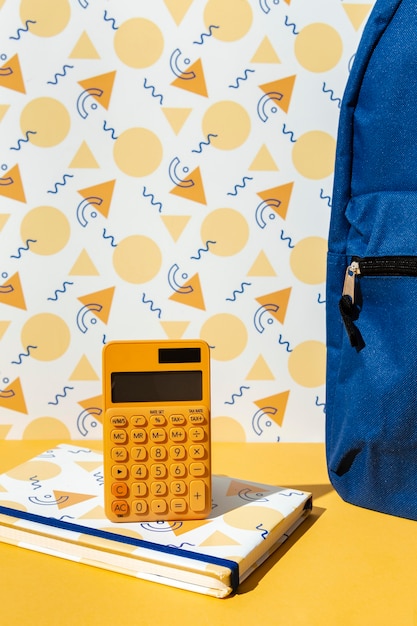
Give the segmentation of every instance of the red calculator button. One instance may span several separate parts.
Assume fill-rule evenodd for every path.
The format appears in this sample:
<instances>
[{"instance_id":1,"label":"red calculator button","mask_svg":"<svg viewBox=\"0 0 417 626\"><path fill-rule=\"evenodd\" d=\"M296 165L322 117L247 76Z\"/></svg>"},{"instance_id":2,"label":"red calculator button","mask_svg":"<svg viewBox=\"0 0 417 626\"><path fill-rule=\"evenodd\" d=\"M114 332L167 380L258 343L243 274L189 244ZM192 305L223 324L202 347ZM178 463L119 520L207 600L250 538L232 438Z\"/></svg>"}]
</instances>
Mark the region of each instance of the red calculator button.
<instances>
[{"instance_id":1,"label":"red calculator button","mask_svg":"<svg viewBox=\"0 0 417 626\"><path fill-rule=\"evenodd\" d=\"M112 502L111 507L113 513L119 517L124 517L129 515L129 506L127 502L122 500L119 500Z\"/></svg>"},{"instance_id":2,"label":"red calculator button","mask_svg":"<svg viewBox=\"0 0 417 626\"><path fill-rule=\"evenodd\" d=\"M128 494L128 486L126 483L122 482L116 482L111 485L111 491L112 495L119 498L122 497L126 497Z\"/></svg>"}]
</instances>

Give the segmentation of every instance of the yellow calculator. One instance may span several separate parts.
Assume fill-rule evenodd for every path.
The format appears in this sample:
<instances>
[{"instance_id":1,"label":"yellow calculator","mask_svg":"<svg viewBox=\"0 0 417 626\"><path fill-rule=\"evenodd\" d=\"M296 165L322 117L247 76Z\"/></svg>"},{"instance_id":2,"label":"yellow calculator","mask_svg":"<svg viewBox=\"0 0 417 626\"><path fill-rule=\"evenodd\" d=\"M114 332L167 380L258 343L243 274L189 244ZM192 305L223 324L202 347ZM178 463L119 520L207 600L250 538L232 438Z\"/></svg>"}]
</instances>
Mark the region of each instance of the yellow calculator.
<instances>
[{"instance_id":1,"label":"yellow calculator","mask_svg":"<svg viewBox=\"0 0 417 626\"><path fill-rule=\"evenodd\" d=\"M103 349L104 452L104 497L106 516L114 522L205 519L211 509L210 377L210 361L209 346L202 340L111 341Z\"/></svg>"}]
</instances>

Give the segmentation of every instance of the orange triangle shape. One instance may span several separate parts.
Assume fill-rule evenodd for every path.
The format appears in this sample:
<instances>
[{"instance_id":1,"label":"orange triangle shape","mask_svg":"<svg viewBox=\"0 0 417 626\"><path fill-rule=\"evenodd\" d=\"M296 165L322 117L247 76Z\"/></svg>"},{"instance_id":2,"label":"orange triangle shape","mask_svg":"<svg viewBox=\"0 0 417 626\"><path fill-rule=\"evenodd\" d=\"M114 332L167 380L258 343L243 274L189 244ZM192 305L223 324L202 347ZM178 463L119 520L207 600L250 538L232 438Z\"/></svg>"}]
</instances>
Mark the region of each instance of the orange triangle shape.
<instances>
[{"instance_id":1,"label":"orange triangle shape","mask_svg":"<svg viewBox=\"0 0 417 626\"><path fill-rule=\"evenodd\" d=\"M95 200L94 205L97 210L105 217L107 218L109 213L115 183L115 179L94 186L78 190L78 193L87 200ZM99 204L98 201L102 201Z\"/></svg>"},{"instance_id":2,"label":"orange triangle shape","mask_svg":"<svg viewBox=\"0 0 417 626\"><path fill-rule=\"evenodd\" d=\"M203 542L198 545L203 546L223 546L236 545L240 545L240 543L234 539L224 533L220 531L215 531L213 534L206 538Z\"/></svg>"},{"instance_id":3,"label":"orange triangle shape","mask_svg":"<svg viewBox=\"0 0 417 626\"><path fill-rule=\"evenodd\" d=\"M116 71L109 72L77 82L84 90L91 91L91 95L106 109L108 109L113 87ZM96 92L97 89L99 93Z\"/></svg>"},{"instance_id":4,"label":"orange triangle shape","mask_svg":"<svg viewBox=\"0 0 417 626\"><path fill-rule=\"evenodd\" d=\"M187 68L187 72L184 72L177 77L171 84L172 85L197 94L206 97L208 96L202 63L201 59L199 59Z\"/></svg>"},{"instance_id":5,"label":"orange triangle shape","mask_svg":"<svg viewBox=\"0 0 417 626\"><path fill-rule=\"evenodd\" d=\"M95 495L80 494L76 493L60 491L54 490L54 494L58 508L62 509L76 504L96 497Z\"/></svg>"},{"instance_id":6,"label":"orange triangle shape","mask_svg":"<svg viewBox=\"0 0 417 626\"><path fill-rule=\"evenodd\" d=\"M16 163L16 165L7 172L6 172L4 176L0 178L0 195L25 203L26 203L26 200L21 178L20 173L19 167Z\"/></svg>"},{"instance_id":7,"label":"orange triangle shape","mask_svg":"<svg viewBox=\"0 0 417 626\"><path fill-rule=\"evenodd\" d=\"M20 278L18 273L15 273L11 278L6 280L0 287L0 302L21 309L26 310L26 306L23 292L22 290Z\"/></svg>"},{"instance_id":8,"label":"orange triangle shape","mask_svg":"<svg viewBox=\"0 0 417 626\"><path fill-rule=\"evenodd\" d=\"M358 31L359 29L365 21L372 8L372 4L348 4L342 5L345 11L355 30Z\"/></svg>"},{"instance_id":9,"label":"orange triangle shape","mask_svg":"<svg viewBox=\"0 0 417 626\"><path fill-rule=\"evenodd\" d=\"M4 389L0 391L0 406L8 409L22 413L27 414L27 410L25 400L22 389L21 383L19 378L17 378Z\"/></svg>"},{"instance_id":10,"label":"orange triangle shape","mask_svg":"<svg viewBox=\"0 0 417 626\"><path fill-rule=\"evenodd\" d=\"M91 312L103 322L107 324L111 308L115 287L111 287L109 288L85 295L77 299L88 308L91 306ZM93 308L92 305L99 305Z\"/></svg>"},{"instance_id":11,"label":"orange triangle shape","mask_svg":"<svg viewBox=\"0 0 417 626\"><path fill-rule=\"evenodd\" d=\"M295 75L287 77L258 86L264 91L265 94L269 95L284 112L288 112L295 80ZM279 95L279 97L273 97Z\"/></svg>"},{"instance_id":12,"label":"orange triangle shape","mask_svg":"<svg viewBox=\"0 0 417 626\"><path fill-rule=\"evenodd\" d=\"M206 200L204 188L201 175L200 168L198 167L192 171L188 179L193 181L192 185L183 186L180 184L175 186L170 192L171 194L206 205Z\"/></svg>"},{"instance_id":13,"label":"orange triangle shape","mask_svg":"<svg viewBox=\"0 0 417 626\"><path fill-rule=\"evenodd\" d=\"M86 410L93 409L93 408L102 409L103 405L102 395L92 397L79 402L78 403L80 406Z\"/></svg>"},{"instance_id":14,"label":"orange triangle shape","mask_svg":"<svg viewBox=\"0 0 417 626\"><path fill-rule=\"evenodd\" d=\"M254 403L269 416L277 425L282 426L283 420L284 420L285 412L290 391L286 391L278 394L261 399Z\"/></svg>"},{"instance_id":15,"label":"orange triangle shape","mask_svg":"<svg viewBox=\"0 0 417 626\"><path fill-rule=\"evenodd\" d=\"M291 287L271 293L256 299L257 302L267 310L268 310L271 316L281 323L284 323L286 313L291 292ZM278 307L276 311L276 307Z\"/></svg>"},{"instance_id":16,"label":"orange triangle shape","mask_svg":"<svg viewBox=\"0 0 417 626\"><path fill-rule=\"evenodd\" d=\"M198 309L205 310L205 305L200 282L199 275L195 274L189 281L182 286L180 291L176 291L171 295L169 299Z\"/></svg>"},{"instance_id":17,"label":"orange triangle shape","mask_svg":"<svg viewBox=\"0 0 417 626\"><path fill-rule=\"evenodd\" d=\"M0 68L0 86L8 88L21 93L26 93L22 74L18 55L16 53L10 60L5 62Z\"/></svg>"},{"instance_id":18,"label":"orange triangle shape","mask_svg":"<svg viewBox=\"0 0 417 626\"><path fill-rule=\"evenodd\" d=\"M265 190L257 193L257 194L266 204L270 208L276 212L282 219L286 218L294 184L293 182Z\"/></svg>"}]
</instances>

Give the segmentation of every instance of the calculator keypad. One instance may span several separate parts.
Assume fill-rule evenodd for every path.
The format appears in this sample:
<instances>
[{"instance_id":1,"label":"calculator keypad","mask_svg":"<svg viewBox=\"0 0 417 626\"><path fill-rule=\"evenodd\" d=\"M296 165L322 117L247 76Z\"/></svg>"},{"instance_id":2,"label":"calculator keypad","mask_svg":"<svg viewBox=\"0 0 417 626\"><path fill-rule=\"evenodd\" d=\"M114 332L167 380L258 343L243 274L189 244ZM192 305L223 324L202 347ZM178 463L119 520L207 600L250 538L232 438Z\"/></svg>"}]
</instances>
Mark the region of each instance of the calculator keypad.
<instances>
[{"instance_id":1,"label":"calculator keypad","mask_svg":"<svg viewBox=\"0 0 417 626\"><path fill-rule=\"evenodd\" d=\"M106 412L105 457L105 499L106 513L112 521L144 521L202 519L211 511L211 477L209 411L205 407L176 406L146 409L111 409Z\"/></svg>"}]
</instances>

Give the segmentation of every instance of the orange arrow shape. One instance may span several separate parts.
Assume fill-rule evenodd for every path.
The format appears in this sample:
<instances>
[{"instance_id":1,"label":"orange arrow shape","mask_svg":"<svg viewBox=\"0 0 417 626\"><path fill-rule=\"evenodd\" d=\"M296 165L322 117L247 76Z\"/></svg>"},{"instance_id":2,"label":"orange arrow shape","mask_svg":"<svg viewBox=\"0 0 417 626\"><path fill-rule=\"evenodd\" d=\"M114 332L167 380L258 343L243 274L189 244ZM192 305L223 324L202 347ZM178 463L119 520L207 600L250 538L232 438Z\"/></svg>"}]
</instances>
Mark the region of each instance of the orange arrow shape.
<instances>
[{"instance_id":1,"label":"orange arrow shape","mask_svg":"<svg viewBox=\"0 0 417 626\"><path fill-rule=\"evenodd\" d=\"M20 174L19 166L16 163L16 165L7 172L6 172L4 176L0 178L0 195L25 203L26 203L25 195Z\"/></svg>"},{"instance_id":2,"label":"orange arrow shape","mask_svg":"<svg viewBox=\"0 0 417 626\"><path fill-rule=\"evenodd\" d=\"M21 309L26 310L26 306L23 292L19 275L17 272L11 278L6 280L0 287L0 302Z\"/></svg>"},{"instance_id":3,"label":"orange arrow shape","mask_svg":"<svg viewBox=\"0 0 417 626\"><path fill-rule=\"evenodd\" d=\"M62 509L76 504L96 497L95 495L80 494L71 492L67 492L54 490L54 495L57 502L58 509Z\"/></svg>"},{"instance_id":4,"label":"orange arrow shape","mask_svg":"<svg viewBox=\"0 0 417 626\"><path fill-rule=\"evenodd\" d=\"M278 321L283 324L285 320L285 317L292 288L290 287L266 295L255 299L259 304L267 309L270 315ZM272 307L270 305L276 305Z\"/></svg>"},{"instance_id":5,"label":"orange arrow shape","mask_svg":"<svg viewBox=\"0 0 417 626\"><path fill-rule=\"evenodd\" d=\"M2 86L25 94L26 92L20 65L19 58L16 53L12 58L0 67L0 86Z\"/></svg>"},{"instance_id":6,"label":"orange arrow shape","mask_svg":"<svg viewBox=\"0 0 417 626\"><path fill-rule=\"evenodd\" d=\"M92 90L91 95L95 98L98 103L106 109L108 109L113 87L116 71L109 72L77 82L85 90ZM95 90L99 90L99 94L95 93Z\"/></svg>"},{"instance_id":7,"label":"orange arrow shape","mask_svg":"<svg viewBox=\"0 0 417 626\"><path fill-rule=\"evenodd\" d=\"M111 180L106 182L90 187L79 190L78 189L78 193L84 198L88 200L89 198L98 199L102 200L101 204L94 203L96 208L103 216L107 218L109 213L113 192L115 184L115 180Z\"/></svg>"},{"instance_id":8,"label":"orange arrow shape","mask_svg":"<svg viewBox=\"0 0 417 626\"><path fill-rule=\"evenodd\" d=\"M200 170L199 166L191 172L188 180L190 180L194 183L186 186L176 185L170 192L171 194L206 205L206 200L204 188Z\"/></svg>"},{"instance_id":9,"label":"orange arrow shape","mask_svg":"<svg viewBox=\"0 0 417 626\"><path fill-rule=\"evenodd\" d=\"M285 112L287 113L288 111L291 99L296 76L295 75L260 85L259 86L265 94L271 94L271 97L278 94L282 97L278 98L274 98L274 102Z\"/></svg>"},{"instance_id":10,"label":"orange arrow shape","mask_svg":"<svg viewBox=\"0 0 417 626\"><path fill-rule=\"evenodd\" d=\"M203 310L205 310L205 306L199 275L195 274L190 280L181 287L181 291L176 291L171 295L169 299L177 302ZM191 290L187 290L188 287L191 287Z\"/></svg>"},{"instance_id":11,"label":"orange arrow shape","mask_svg":"<svg viewBox=\"0 0 417 626\"><path fill-rule=\"evenodd\" d=\"M285 221L291 197L294 184L293 182L265 190L257 193L258 196L273 210Z\"/></svg>"},{"instance_id":12,"label":"orange arrow shape","mask_svg":"<svg viewBox=\"0 0 417 626\"><path fill-rule=\"evenodd\" d=\"M282 426L284 418L289 395L290 391L286 391L259 400L254 403L271 418L277 425Z\"/></svg>"},{"instance_id":13,"label":"orange arrow shape","mask_svg":"<svg viewBox=\"0 0 417 626\"><path fill-rule=\"evenodd\" d=\"M184 72L171 83L172 85L208 98L208 95L203 68L201 59L198 59L192 66L188 67L186 72Z\"/></svg>"},{"instance_id":14,"label":"orange arrow shape","mask_svg":"<svg viewBox=\"0 0 417 626\"><path fill-rule=\"evenodd\" d=\"M0 406L8 409L22 413L27 414L27 409L21 383L19 377L12 382L4 389L0 393Z\"/></svg>"}]
</instances>

